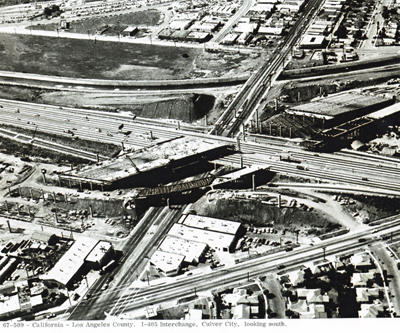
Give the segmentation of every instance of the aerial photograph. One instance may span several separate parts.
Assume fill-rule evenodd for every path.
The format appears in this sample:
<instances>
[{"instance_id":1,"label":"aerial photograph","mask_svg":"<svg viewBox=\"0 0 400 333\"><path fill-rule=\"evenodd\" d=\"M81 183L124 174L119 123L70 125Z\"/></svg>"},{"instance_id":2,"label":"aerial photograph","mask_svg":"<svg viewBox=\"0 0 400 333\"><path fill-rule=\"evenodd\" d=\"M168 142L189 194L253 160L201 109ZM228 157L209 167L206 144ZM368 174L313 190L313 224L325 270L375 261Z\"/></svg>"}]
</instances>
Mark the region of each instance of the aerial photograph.
<instances>
[{"instance_id":1,"label":"aerial photograph","mask_svg":"<svg viewBox=\"0 0 400 333\"><path fill-rule=\"evenodd\" d=\"M0 320L2 329L96 328L107 329L238 329L277 328L299 322L291 319L322 319L326 326L343 319L400 318L400 0L29 0L0 0Z\"/></svg>"}]
</instances>

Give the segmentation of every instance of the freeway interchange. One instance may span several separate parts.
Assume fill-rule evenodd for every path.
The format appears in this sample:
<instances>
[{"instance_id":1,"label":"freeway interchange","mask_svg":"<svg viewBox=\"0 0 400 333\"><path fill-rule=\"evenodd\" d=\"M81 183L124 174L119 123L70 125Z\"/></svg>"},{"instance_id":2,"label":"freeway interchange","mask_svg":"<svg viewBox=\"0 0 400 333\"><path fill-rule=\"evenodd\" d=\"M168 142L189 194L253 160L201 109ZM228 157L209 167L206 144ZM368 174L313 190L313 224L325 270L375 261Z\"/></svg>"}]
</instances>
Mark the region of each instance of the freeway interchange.
<instances>
[{"instance_id":1,"label":"freeway interchange","mask_svg":"<svg viewBox=\"0 0 400 333\"><path fill-rule=\"evenodd\" d=\"M224 143L237 145L237 153L214 162L231 165L257 165L279 174L291 175L331 182L375 189L392 196L400 194L400 173L397 160L388 158L384 160L362 155L311 153L294 146L288 146L286 141L270 139L267 145L233 138L259 105L293 49L305 31L321 4L322 0L309 0L302 15L270 58L245 84L208 134L205 127L176 123L168 123L134 117L130 115L112 114L104 112L42 105L4 100L0 100L2 119L2 124L60 135L70 135L92 141L120 144L138 149L181 136L185 136ZM167 231L181 216L185 207L174 209L155 207L149 209L138 225L120 247L124 255L118 268L98 279L88 292L88 296L64 313L64 317L70 320L95 320L104 319L108 316L118 318L128 312L201 292L240 284L248 280L278 271L278 267L293 268L305 262L322 259L327 255L340 255L369 245L379 243L384 236L400 234L400 218L374 227L363 226L362 230L319 242L312 246L302 246L291 251L248 260L197 275L180 277L161 284L148 282L148 286L134 285L148 262L151 250L159 244ZM292 163L281 158L283 152L300 163ZM57 149L50 144L35 139L38 144L51 149ZM26 140L35 140L29 136L19 134ZM152 227L156 228L157 232L149 233ZM104 284L110 285L109 289L103 290ZM95 161L93 154L86 157ZM118 129L124 123L124 132Z\"/></svg>"}]
</instances>

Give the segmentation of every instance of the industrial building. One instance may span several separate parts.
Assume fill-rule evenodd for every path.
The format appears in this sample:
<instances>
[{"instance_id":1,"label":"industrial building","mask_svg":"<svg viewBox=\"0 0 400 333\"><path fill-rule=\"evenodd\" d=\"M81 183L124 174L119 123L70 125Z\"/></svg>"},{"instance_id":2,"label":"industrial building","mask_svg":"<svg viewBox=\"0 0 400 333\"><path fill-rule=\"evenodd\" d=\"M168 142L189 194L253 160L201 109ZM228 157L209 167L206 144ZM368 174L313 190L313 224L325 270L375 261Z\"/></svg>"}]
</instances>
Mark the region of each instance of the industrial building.
<instances>
[{"instance_id":1,"label":"industrial building","mask_svg":"<svg viewBox=\"0 0 400 333\"><path fill-rule=\"evenodd\" d=\"M136 35L139 30L138 27L136 27L128 26L128 27L124 29L121 33L122 36L125 37L131 37L135 35Z\"/></svg>"},{"instance_id":2,"label":"industrial building","mask_svg":"<svg viewBox=\"0 0 400 333\"><path fill-rule=\"evenodd\" d=\"M156 144L150 147L142 149L122 155L94 165L88 165L82 168L69 171L59 175L61 185L70 187L75 186L90 188L98 188L102 189L131 188L143 186L149 187L168 183L185 177L185 171L188 175L195 170L197 166L204 164L204 161L213 160L232 153L233 149L231 145L224 145L217 142L206 141L199 139L194 139L181 137Z\"/></svg>"},{"instance_id":3,"label":"industrial building","mask_svg":"<svg viewBox=\"0 0 400 333\"><path fill-rule=\"evenodd\" d=\"M182 215L180 219L177 223L193 228L205 230L209 230L225 234L237 235L240 227L241 227L241 222L236 222L220 219L202 216L194 215L188 214L190 215Z\"/></svg>"},{"instance_id":4,"label":"industrial building","mask_svg":"<svg viewBox=\"0 0 400 333\"><path fill-rule=\"evenodd\" d=\"M69 249L54 266L50 271L40 276L43 281L51 286L55 285L64 288L66 287L69 288L73 285L74 281L79 275L82 271L84 264L85 259L97 244L96 240L89 238L83 237L76 240L74 244Z\"/></svg>"},{"instance_id":5,"label":"industrial building","mask_svg":"<svg viewBox=\"0 0 400 333\"><path fill-rule=\"evenodd\" d=\"M292 107L286 111L286 113L309 117L323 118L325 123L325 128L332 127L358 117L377 111L394 103L394 100L391 98L367 95L351 92L340 92L342 93L333 94L327 97L320 98L312 102Z\"/></svg>"},{"instance_id":6,"label":"industrial building","mask_svg":"<svg viewBox=\"0 0 400 333\"><path fill-rule=\"evenodd\" d=\"M389 125L396 123L400 120L400 103L395 104L361 117L356 118L333 127L324 131L305 143L306 146L311 149L335 150L346 146L355 139L368 140L372 139L377 133L384 133Z\"/></svg>"},{"instance_id":7,"label":"industrial building","mask_svg":"<svg viewBox=\"0 0 400 333\"><path fill-rule=\"evenodd\" d=\"M184 255L157 250L152 256L149 262L156 267L160 271L166 275L167 277L177 275L182 266L183 260L184 262L185 257Z\"/></svg>"},{"instance_id":8,"label":"industrial building","mask_svg":"<svg viewBox=\"0 0 400 333\"><path fill-rule=\"evenodd\" d=\"M244 231L241 227L241 223L219 219L189 214L190 215L183 215L178 222L173 225L168 234L168 235L178 237L190 241L198 242L207 244L209 247L218 251L229 252L234 251L236 241Z\"/></svg>"},{"instance_id":9,"label":"industrial building","mask_svg":"<svg viewBox=\"0 0 400 333\"><path fill-rule=\"evenodd\" d=\"M180 254L185 256L184 261L187 264L197 264L201 262L204 258L205 253L207 252L208 246L206 243L196 242L198 241L192 241L169 235L167 235L159 247L159 250L166 252Z\"/></svg>"},{"instance_id":10,"label":"industrial building","mask_svg":"<svg viewBox=\"0 0 400 333\"><path fill-rule=\"evenodd\" d=\"M300 43L300 48L307 49L321 49L326 47L327 43L327 42L326 38L322 35L306 34L303 38Z\"/></svg>"},{"instance_id":11,"label":"industrial building","mask_svg":"<svg viewBox=\"0 0 400 333\"><path fill-rule=\"evenodd\" d=\"M229 252L234 251L236 236L229 234L224 234L217 232L206 230L199 229L188 227L184 225L176 223L169 231L169 235L186 239L192 241L202 242L208 244L212 248L218 251Z\"/></svg>"},{"instance_id":12,"label":"industrial building","mask_svg":"<svg viewBox=\"0 0 400 333\"><path fill-rule=\"evenodd\" d=\"M115 252L113 246L110 242L101 240L102 241L99 241L86 257L83 261L91 268L97 270L99 269L108 263L115 254Z\"/></svg>"}]
</instances>

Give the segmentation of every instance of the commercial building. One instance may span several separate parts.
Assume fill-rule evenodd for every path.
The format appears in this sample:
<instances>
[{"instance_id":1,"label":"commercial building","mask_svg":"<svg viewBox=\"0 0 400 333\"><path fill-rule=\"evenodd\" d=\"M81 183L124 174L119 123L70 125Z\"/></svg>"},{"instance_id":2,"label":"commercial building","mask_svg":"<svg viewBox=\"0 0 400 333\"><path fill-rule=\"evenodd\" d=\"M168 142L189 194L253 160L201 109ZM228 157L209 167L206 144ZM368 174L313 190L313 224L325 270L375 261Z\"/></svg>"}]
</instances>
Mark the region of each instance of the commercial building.
<instances>
[{"instance_id":1,"label":"commercial building","mask_svg":"<svg viewBox=\"0 0 400 333\"><path fill-rule=\"evenodd\" d=\"M377 111L394 103L394 100L390 98L349 92L340 92L342 93L333 94L329 96L318 99L312 102L292 107L286 112L290 114L303 115L309 117L325 118L325 128L332 127L358 117Z\"/></svg>"},{"instance_id":2,"label":"commercial building","mask_svg":"<svg viewBox=\"0 0 400 333\"><path fill-rule=\"evenodd\" d=\"M324 48L327 44L327 42L324 36L320 35L316 35L306 34L303 38L300 43L300 48L311 49L319 49Z\"/></svg>"},{"instance_id":3,"label":"commercial building","mask_svg":"<svg viewBox=\"0 0 400 333\"><path fill-rule=\"evenodd\" d=\"M168 26L171 30L186 30L193 24L193 20L187 20L183 19L185 20L175 20L170 22Z\"/></svg>"},{"instance_id":4,"label":"commercial building","mask_svg":"<svg viewBox=\"0 0 400 333\"><path fill-rule=\"evenodd\" d=\"M282 35L283 29L284 28L278 28L272 27L261 26L258 30L258 34L265 35L272 35L277 36Z\"/></svg>"},{"instance_id":5,"label":"commercial building","mask_svg":"<svg viewBox=\"0 0 400 333\"><path fill-rule=\"evenodd\" d=\"M167 235L164 240L159 247L159 250L166 252L179 254L185 256L184 262L188 264L197 264L202 261L203 261L205 253L207 252L208 246L206 243L196 242L198 241L192 241L177 237L169 235Z\"/></svg>"},{"instance_id":6,"label":"commercial building","mask_svg":"<svg viewBox=\"0 0 400 333\"><path fill-rule=\"evenodd\" d=\"M84 260L92 269L99 269L108 263L114 255L115 253L113 246L110 242L101 240L102 241L99 241L86 257Z\"/></svg>"},{"instance_id":7,"label":"commercial building","mask_svg":"<svg viewBox=\"0 0 400 333\"><path fill-rule=\"evenodd\" d=\"M193 228L177 223L172 226L169 232L169 235L182 238L187 240L205 243L210 247L218 251L229 252L233 251L236 239L234 235L221 233L212 231Z\"/></svg>"},{"instance_id":8,"label":"commercial building","mask_svg":"<svg viewBox=\"0 0 400 333\"><path fill-rule=\"evenodd\" d=\"M177 275L180 269L185 258L185 256L179 254L161 251L162 250L158 250L151 256L150 263L167 276L172 276Z\"/></svg>"},{"instance_id":9,"label":"commercial building","mask_svg":"<svg viewBox=\"0 0 400 333\"><path fill-rule=\"evenodd\" d=\"M121 32L121 35L124 37L131 37L135 35L136 35L139 30L138 27L135 27L129 26Z\"/></svg>"},{"instance_id":10,"label":"commercial building","mask_svg":"<svg viewBox=\"0 0 400 333\"><path fill-rule=\"evenodd\" d=\"M238 24L233 30L233 32L242 34L240 33L246 32L254 34L257 31L258 25L257 23L238 23Z\"/></svg>"},{"instance_id":11,"label":"commercial building","mask_svg":"<svg viewBox=\"0 0 400 333\"><path fill-rule=\"evenodd\" d=\"M193 228L213 231L225 234L235 235L236 236L241 226L241 222L237 222L220 219L202 216L194 215L188 214L190 215L183 215L177 223Z\"/></svg>"},{"instance_id":12,"label":"commercial building","mask_svg":"<svg viewBox=\"0 0 400 333\"><path fill-rule=\"evenodd\" d=\"M227 45L231 45L235 43L238 38L240 34L236 33L230 33L225 36L221 42L222 44Z\"/></svg>"},{"instance_id":13,"label":"commercial building","mask_svg":"<svg viewBox=\"0 0 400 333\"><path fill-rule=\"evenodd\" d=\"M78 277L84 265L84 260L93 249L98 241L90 238L83 237L76 240L75 242L65 254L61 258L50 271L40 276L43 281L53 287L53 285L65 288L65 287L70 288L73 284L74 280Z\"/></svg>"}]
</instances>

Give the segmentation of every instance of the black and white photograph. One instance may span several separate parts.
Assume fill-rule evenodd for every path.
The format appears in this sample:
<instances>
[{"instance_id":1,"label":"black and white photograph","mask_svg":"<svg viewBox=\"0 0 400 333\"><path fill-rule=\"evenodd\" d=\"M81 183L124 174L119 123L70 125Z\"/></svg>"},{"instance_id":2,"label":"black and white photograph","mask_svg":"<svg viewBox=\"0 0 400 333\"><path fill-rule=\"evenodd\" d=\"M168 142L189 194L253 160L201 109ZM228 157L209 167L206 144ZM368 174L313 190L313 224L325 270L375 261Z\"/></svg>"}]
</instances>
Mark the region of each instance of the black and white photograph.
<instances>
[{"instance_id":1,"label":"black and white photograph","mask_svg":"<svg viewBox=\"0 0 400 333\"><path fill-rule=\"evenodd\" d=\"M3 331L120 331L158 332L187 331L321 331L389 328L400 312L400 0L0 0L0 326Z\"/></svg>"}]
</instances>

